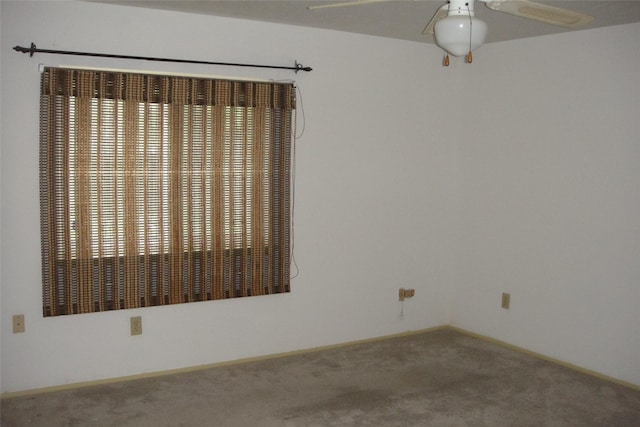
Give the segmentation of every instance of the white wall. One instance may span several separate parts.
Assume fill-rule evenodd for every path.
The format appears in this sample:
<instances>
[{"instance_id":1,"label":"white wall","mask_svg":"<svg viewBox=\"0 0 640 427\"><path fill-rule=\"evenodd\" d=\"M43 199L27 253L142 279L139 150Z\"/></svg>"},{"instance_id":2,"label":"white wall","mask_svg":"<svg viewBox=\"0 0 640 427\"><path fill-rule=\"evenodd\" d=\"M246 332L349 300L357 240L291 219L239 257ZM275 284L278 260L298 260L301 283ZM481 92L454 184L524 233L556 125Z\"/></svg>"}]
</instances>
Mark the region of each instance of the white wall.
<instances>
[{"instance_id":1,"label":"white wall","mask_svg":"<svg viewBox=\"0 0 640 427\"><path fill-rule=\"evenodd\" d=\"M464 91L469 101L460 142L461 216L460 240L452 324L636 384L640 385L640 162L640 24L635 24L489 45L476 52L473 67L464 68ZM511 292L511 308L507 311L500 308L501 292Z\"/></svg>"},{"instance_id":2,"label":"white wall","mask_svg":"<svg viewBox=\"0 0 640 427\"><path fill-rule=\"evenodd\" d=\"M1 19L1 292L1 392L10 392L198 365L373 337L449 323L640 385L640 262L640 179L638 166L640 158L640 24L486 45L475 53L473 66L456 61L447 69L440 66L440 51L429 45L270 24L86 3L1 1ZM38 176L38 63L79 65L296 80L302 92L307 127L297 149L296 258L301 269L291 294L53 318L41 317ZM292 64L296 60L315 69L310 73L133 62L37 54L33 59L10 49L33 42L45 48L255 63ZM416 297L406 301L402 320L396 292L399 286L416 288ZM27 333L11 334L11 315L25 313ZM131 315L143 315L143 336L127 335ZM503 290L512 294L512 308L507 312L498 307Z\"/></svg>"},{"instance_id":3,"label":"white wall","mask_svg":"<svg viewBox=\"0 0 640 427\"><path fill-rule=\"evenodd\" d=\"M199 365L355 340L441 325L449 322L449 295L453 286L455 203L458 193L455 171L456 147L449 143L450 131L442 126L451 106L444 101L455 73L440 67L440 53L434 46L312 29L79 2L1 2L1 142L2 156L1 389L3 393ZM295 79L301 90L306 120L306 131L298 144L295 248L301 275L293 281L291 294L51 318L42 318L41 310L38 166L39 63L154 70L274 79ZM42 48L237 62L293 65L294 60L314 68L312 73L166 64L38 54L33 58L11 51L14 45L28 46L32 41ZM416 288L416 297L405 302L403 320L396 294L399 286ZM136 337L129 336L128 323L132 315L142 315L144 334ZM26 334L11 333L11 316L25 314Z\"/></svg>"}]
</instances>

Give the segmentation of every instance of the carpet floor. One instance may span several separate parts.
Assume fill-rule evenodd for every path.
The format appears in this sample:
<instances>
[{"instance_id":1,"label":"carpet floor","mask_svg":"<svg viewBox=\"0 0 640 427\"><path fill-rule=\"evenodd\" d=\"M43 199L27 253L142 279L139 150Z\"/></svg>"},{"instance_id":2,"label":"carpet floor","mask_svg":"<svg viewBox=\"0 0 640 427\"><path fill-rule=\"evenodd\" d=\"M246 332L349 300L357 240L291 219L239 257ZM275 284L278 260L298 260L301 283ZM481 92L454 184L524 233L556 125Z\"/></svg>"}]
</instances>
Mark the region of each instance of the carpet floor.
<instances>
[{"instance_id":1,"label":"carpet floor","mask_svg":"<svg viewBox=\"0 0 640 427\"><path fill-rule=\"evenodd\" d=\"M640 391L609 382L451 329L433 331L319 351L181 373L3 399L1 403L1 423L3 427L41 426L46 427L68 426L197 427L275 427L376 426L385 427L418 426L506 426L531 427L573 426L640 427Z\"/></svg>"}]
</instances>

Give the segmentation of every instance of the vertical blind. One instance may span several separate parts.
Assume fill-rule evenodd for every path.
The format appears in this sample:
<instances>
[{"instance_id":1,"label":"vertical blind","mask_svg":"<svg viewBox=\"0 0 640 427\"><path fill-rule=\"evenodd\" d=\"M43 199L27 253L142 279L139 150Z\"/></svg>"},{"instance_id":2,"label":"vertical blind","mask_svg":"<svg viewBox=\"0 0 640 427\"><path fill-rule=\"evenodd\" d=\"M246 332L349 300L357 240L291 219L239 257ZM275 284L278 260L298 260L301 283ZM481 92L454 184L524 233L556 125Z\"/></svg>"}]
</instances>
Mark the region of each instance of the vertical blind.
<instances>
[{"instance_id":1,"label":"vertical blind","mask_svg":"<svg viewBox=\"0 0 640 427\"><path fill-rule=\"evenodd\" d=\"M237 81L53 68L45 68L41 82L40 125L40 182L43 295L43 315L51 316L289 292L290 256L290 193L292 113L295 108L295 91L292 84Z\"/></svg>"}]
</instances>

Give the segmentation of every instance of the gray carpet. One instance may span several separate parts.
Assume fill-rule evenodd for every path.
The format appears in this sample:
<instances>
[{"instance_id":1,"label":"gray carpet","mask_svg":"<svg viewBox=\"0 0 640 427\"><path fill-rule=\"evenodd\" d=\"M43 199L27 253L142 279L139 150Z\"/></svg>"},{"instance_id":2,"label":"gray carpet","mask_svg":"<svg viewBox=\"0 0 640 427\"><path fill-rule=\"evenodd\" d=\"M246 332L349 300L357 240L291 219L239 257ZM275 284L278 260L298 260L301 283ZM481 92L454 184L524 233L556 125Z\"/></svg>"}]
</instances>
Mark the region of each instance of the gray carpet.
<instances>
[{"instance_id":1,"label":"gray carpet","mask_svg":"<svg viewBox=\"0 0 640 427\"><path fill-rule=\"evenodd\" d=\"M305 354L190 372L6 399L2 400L1 418L3 427L32 426L213 426L217 427L357 426L578 426L640 427L640 391L595 378L549 362L447 329Z\"/></svg>"}]
</instances>

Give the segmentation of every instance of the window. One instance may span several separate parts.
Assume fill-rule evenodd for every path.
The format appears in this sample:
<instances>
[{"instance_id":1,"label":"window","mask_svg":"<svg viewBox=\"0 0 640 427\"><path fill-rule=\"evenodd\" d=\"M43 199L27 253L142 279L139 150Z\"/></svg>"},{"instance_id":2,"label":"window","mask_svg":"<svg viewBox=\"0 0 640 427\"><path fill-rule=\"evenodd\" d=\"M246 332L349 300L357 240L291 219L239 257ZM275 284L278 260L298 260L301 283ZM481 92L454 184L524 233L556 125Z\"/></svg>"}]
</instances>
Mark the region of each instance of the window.
<instances>
[{"instance_id":1,"label":"window","mask_svg":"<svg viewBox=\"0 0 640 427\"><path fill-rule=\"evenodd\" d=\"M290 254L290 170L292 114L295 107L295 90L291 84L233 81L52 68L44 68L41 84L41 108L40 179L43 295L44 316L51 316L289 292Z\"/></svg>"}]
</instances>

